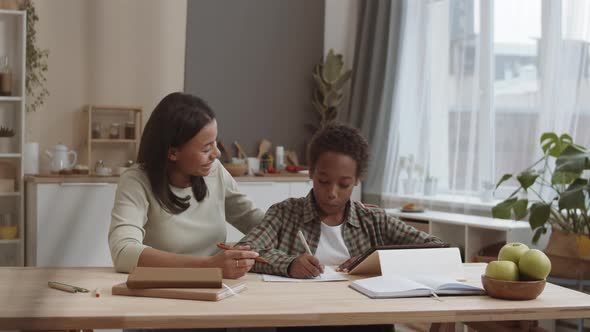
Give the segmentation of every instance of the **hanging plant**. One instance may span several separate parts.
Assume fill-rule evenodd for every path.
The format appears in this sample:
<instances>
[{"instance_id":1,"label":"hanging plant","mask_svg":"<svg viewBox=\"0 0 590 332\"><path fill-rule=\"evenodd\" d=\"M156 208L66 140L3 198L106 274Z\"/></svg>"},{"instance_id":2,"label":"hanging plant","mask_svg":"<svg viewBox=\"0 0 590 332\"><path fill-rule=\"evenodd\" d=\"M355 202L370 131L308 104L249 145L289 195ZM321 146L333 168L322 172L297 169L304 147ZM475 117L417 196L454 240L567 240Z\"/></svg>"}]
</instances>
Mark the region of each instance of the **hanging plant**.
<instances>
[{"instance_id":1,"label":"hanging plant","mask_svg":"<svg viewBox=\"0 0 590 332\"><path fill-rule=\"evenodd\" d=\"M21 10L26 11L27 20L26 51L26 77L25 84L27 99L27 112L33 112L39 109L44 103L45 99L49 94L45 85L47 81L45 75L48 69L47 58L48 60L49 50L41 48L37 46L36 31L36 25L39 19L34 4L32 0L24 0L21 4Z\"/></svg>"}]
</instances>

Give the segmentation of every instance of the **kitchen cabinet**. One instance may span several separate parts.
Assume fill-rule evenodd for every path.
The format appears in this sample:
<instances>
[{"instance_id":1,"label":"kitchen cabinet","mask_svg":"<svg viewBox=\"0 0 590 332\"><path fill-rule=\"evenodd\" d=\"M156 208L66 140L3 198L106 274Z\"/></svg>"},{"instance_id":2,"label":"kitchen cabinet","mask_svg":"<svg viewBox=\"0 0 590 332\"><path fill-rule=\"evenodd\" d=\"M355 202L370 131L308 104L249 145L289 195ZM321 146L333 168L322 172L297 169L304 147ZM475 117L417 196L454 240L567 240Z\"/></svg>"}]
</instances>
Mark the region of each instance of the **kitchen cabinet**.
<instances>
[{"instance_id":1,"label":"kitchen cabinet","mask_svg":"<svg viewBox=\"0 0 590 332\"><path fill-rule=\"evenodd\" d=\"M108 242L108 233L118 177L104 178L93 176L78 179L72 178L47 178L39 177L27 177L26 196L27 213L26 220L26 266L112 266ZM266 210L272 205L290 197L301 197L307 195L312 186L312 182L305 178L294 179L288 178L263 178L243 177L236 178L239 189L251 199L256 207ZM236 242L242 238L243 234L227 223L227 242ZM353 190L353 200L360 200L360 185Z\"/></svg>"},{"instance_id":2,"label":"kitchen cabinet","mask_svg":"<svg viewBox=\"0 0 590 332\"><path fill-rule=\"evenodd\" d=\"M27 182L27 211L26 264L30 266L49 267L56 266L64 267L75 266L113 266L108 245L108 233L116 189L116 183L100 182L73 182L51 183L37 183Z\"/></svg>"}]
</instances>

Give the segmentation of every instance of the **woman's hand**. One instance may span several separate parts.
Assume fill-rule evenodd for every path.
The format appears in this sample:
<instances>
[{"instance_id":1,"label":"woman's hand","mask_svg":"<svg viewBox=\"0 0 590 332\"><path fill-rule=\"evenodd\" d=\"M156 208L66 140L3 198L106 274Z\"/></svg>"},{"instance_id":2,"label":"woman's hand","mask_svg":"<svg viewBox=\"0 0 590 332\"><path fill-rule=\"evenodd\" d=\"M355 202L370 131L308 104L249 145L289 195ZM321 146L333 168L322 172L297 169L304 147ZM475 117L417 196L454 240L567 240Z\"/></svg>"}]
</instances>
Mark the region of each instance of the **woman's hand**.
<instances>
[{"instance_id":1,"label":"woman's hand","mask_svg":"<svg viewBox=\"0 0 590 332\"><path fill-rule=\"evenodd\" d=\"M324 272L324 265L320 263L318 259L313 256L306 254L301 254L291 263L288 270L289 276L293 278L304 279L308 279L313 278L318 276Z\"/></svg>"},{"instance_id":2,"label":"woman's hand","mask_svg":"<svg viewBox=\"0 0 590 332\"><path fill-rule=\"evenodd\" d=\"M249 246L239 246L235 248L240 250L223 250L211 257L210 265L214 267L218 267L222 268L224 278L235 279L242 277L251 269L254 264L254 258L259 257L258 253L251 251Z\"/></svg>"}]
</instances>

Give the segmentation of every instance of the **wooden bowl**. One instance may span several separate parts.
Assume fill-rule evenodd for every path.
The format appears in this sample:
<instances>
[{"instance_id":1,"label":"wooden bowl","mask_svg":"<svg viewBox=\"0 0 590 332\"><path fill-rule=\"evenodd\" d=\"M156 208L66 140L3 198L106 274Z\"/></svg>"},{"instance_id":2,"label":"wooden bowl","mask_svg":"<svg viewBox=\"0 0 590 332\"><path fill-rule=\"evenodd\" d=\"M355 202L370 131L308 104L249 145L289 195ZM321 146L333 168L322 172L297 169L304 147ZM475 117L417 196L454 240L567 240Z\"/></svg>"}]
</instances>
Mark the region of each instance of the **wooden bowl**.
<instances>
[{"instance_id":1,"label":"wooden bowl","mask_svg":"<svg viewBox=\"0 0 590 332\"><path fill-rule=\"evenodd\" d=\"M240 164L224 163L223 165L230 174L234 177L242 176L246 174L247 170L247 166L244 162L244 164Z\"/></svg>"},{"instance_id":2,"label":"wooden bowl","mask_svg":"<svg viewBox=\"0 0 590 332\"><path fill-rule=\"evenodd\" d=\"M545 280L527 281L506 281L487 277L483 274L481 278L483 286L489 296L495 298L510 300L531 300L536 298L543 292L546 282Z\"/></svg>"}]
</instances>

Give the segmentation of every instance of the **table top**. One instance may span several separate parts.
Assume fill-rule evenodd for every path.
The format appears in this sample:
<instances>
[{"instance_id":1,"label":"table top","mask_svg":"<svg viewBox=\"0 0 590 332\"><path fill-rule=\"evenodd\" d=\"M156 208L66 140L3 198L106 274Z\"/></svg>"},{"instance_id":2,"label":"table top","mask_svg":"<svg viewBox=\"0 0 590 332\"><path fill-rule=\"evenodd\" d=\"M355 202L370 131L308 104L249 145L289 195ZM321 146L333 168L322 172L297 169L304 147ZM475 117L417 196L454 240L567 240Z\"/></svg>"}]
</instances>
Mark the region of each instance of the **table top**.
<instances>
[{"instance_id":1,"label":"table top","mask_svg":"<svg viewBox=\"0 0 590 332\"><path fill-rule=\"evenodd\" d=\"M218 302L210 302L118 296L111 295L110 287L126 280L127 275L115 273L111 268L65 268L53 269L0 267L0 329L144 328L236 327L385 324L391 323L520 320L590 317L590 295L551 284L547 285L540 297L531 301L505 301L483 296L452 296L442 297L442 302L429 298L371 299L349 288L349 282L295 283L274 283L262 282L257 274L244 276L248 289L242 293ZM102 294L99 298L83 293L74 294L48 288L47 281L56 281L90 289L98 288ZM465 273L469 282L477 282L486 264L465 264Z\"/></svg>"}]
</instances>

